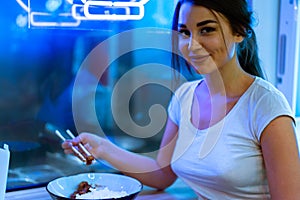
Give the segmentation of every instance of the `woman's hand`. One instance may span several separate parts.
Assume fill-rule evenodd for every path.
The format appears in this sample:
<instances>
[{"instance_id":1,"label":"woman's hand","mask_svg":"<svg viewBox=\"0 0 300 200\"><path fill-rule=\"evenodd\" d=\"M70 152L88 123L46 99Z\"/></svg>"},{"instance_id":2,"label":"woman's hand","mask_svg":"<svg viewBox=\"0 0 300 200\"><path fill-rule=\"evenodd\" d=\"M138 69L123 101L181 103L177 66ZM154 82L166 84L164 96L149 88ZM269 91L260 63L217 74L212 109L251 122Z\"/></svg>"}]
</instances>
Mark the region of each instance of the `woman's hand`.
<instances>
[{"instance_id":1,"label":"woman's hand","mask_svg":"<svg viewBox=\"0 0 300 200\"><path fill-rule=\"evenodd\" d=\"M63 147L65 153L68 154L74 154L72 147L73 146L77 147L79 144L80 143L97 159L101 159L104 155L105 151L109 145L108 145L110 142L108 140L94 134L85 132L83 133L71 140L66 140L66 141L62 143L62 149Z\"/></svg>"}]
</instances>

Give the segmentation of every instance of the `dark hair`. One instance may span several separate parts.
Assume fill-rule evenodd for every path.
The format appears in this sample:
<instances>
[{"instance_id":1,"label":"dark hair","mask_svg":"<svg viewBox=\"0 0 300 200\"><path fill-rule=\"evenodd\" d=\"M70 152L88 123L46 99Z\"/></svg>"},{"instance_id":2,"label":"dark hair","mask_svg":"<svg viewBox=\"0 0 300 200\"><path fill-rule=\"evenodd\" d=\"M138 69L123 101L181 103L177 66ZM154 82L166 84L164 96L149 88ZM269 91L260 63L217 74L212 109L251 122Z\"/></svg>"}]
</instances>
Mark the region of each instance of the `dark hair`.
<instances>
[{"instance_id":1,"label":"dark hair","mask_svg":"<svg viewBox=\"0 0 300 200\"><path fill-rule=\"evenodd\" d=\"M244 37L244 41L238 44L237 51L237 56L240 64L244 71L250 74L264 78L265 76L260 64L258 56L258 51L256 37L255 33L252 27L252 12L250 11L246 0L179 0L176 6L174 14L172 27L173 31L172 36L173 49L172 62L172 67L176 70L180 72L182 71L181 64L182 64L182 60L178 54L178 35L177 33L179 12L182 4L186 2L192 3L194 5L202 6L208 9L213 10L225 16L230 23L231 28L233 32L238 34ZM189 72L191 72L191 68L189 64L185 61Z\"/></svg>"}]
</instances>

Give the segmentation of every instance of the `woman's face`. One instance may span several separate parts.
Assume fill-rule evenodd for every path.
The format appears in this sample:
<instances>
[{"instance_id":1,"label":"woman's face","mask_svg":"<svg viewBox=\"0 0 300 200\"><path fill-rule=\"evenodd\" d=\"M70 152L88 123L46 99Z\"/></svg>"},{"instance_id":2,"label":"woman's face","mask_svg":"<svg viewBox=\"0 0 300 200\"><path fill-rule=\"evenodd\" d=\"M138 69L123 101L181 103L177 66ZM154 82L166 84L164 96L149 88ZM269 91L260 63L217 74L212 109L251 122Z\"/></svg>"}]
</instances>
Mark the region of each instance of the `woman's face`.
<instances>
[{"instance_id":1,"label":"woman's face","mask_svg":"<svg viewBox=\"0 0 300 200\"><path fill-rule=\"evenodd\" d=\"M235 43L241 42L243 38L241 36L235 35L231 31L229 23L219 14L215 12L215 15L208 9L204 7L192 5L191 3L184 3L181 7L178 20L179 43L179 48L182 54L185 58L195 69L200 74L208 74L213 72L218 69L219 69L233 59L235 52Z\"/></svg>"}]
</instances>

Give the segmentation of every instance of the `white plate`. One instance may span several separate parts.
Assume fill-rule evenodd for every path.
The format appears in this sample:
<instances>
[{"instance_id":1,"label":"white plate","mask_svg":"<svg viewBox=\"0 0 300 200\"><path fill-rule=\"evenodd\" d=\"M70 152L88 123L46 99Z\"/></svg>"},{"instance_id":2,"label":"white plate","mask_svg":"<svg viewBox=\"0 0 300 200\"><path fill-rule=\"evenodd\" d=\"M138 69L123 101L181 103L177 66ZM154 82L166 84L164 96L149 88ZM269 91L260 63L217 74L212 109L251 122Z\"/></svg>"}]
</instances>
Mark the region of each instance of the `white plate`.
<instances>
[{"instance_id":1,"label":"white plate","mask_svg":"<svg viewBox=\"0 0 300 200\"><path fill-rule=\"evenodd\" d=\"M46 188L52 198L56 200L65 199L70 199L70 195L75 192L78 186L82 181L86 181L90 184L95 184L100 185L106 187L110 190L118 192L123 191L127 192L128 196L116 199L134 199L137 195L142 189L142 184L137 180L133 178L124 175L109 173L84 173L65 177L58 178L50 182L49 183Z\"/></svg>"}]
</instances>

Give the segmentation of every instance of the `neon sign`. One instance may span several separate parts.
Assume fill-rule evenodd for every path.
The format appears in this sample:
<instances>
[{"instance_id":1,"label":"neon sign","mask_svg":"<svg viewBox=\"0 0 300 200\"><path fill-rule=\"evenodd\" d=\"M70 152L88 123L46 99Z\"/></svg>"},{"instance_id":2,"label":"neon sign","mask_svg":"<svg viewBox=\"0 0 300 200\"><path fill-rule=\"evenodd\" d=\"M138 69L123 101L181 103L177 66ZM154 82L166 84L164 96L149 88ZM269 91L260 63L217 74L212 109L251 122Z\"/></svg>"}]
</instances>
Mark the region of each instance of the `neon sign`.
<instances>
[{"instance_id":1,"label":"neon sign","mask_svg":"<svg viewBox=\"0 0 300 200\"><path fill-rule=\"evenodd\" d=\"M145 12L144 5L150 0L121 0L117 1L95 0L29 0L27 5L21 0L15 0L28 14L29 27L32 26L57 27L76 27L80 26L81 22L86 21L113 20L117 21L128 20L139 20L143 19Z\"/></svg>"}]
</instances>

